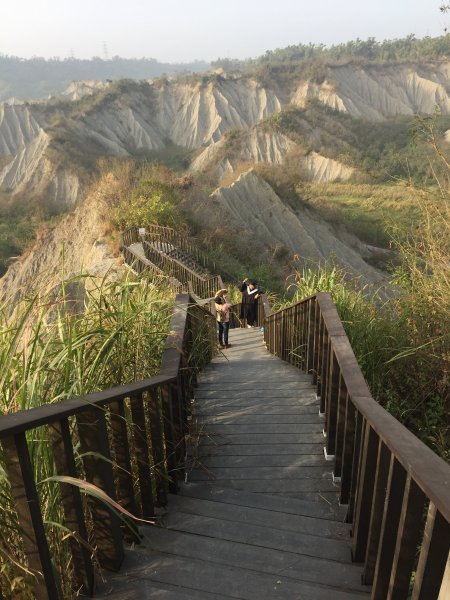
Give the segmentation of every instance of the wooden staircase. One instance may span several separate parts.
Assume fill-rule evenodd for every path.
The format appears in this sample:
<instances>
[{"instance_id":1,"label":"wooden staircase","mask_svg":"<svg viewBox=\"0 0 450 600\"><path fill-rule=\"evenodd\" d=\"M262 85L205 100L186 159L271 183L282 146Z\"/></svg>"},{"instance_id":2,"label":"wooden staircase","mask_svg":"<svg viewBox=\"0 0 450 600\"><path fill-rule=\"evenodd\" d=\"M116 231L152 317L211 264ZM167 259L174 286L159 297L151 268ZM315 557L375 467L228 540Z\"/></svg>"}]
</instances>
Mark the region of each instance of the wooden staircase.
<instances>
[{"instance_id":1,"label":"wooden staircase","mask_svg":"<svg viewBox=\"0 0 450 600\"><path fill-rule=\"evenodd\" d=\"M158 527L142 527L143 543L128 550L121 573L108 578L102 597L120 600L135 598L200 599L206 598L262 600L275 598L316 600L343 599L367 600L371 587L361 585L361 566L351 563L349 527L344 521L346 509L337 504L337 486L333 483L330 463L325 460L323 450L323 420L318 413L318 405L310 377L270 354L265 348L260 330L235 329L229 334L232 347L217 357L202 373L195 393L194 414L185 483L181 486L177 495L170 494L167 511L159 516Z\"/></svg>"}]
</instances>

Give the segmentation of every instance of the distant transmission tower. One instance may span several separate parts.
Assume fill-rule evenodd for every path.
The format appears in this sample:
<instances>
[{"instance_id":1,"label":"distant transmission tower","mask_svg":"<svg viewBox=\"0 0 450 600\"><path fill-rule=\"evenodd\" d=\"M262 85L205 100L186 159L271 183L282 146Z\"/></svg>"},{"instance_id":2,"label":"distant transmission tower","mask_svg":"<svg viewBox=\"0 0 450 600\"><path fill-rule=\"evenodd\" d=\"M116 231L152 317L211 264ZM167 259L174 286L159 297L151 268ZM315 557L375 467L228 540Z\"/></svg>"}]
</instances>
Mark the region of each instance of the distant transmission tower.
<instances>
[{"instance_id":1,"label":"distant transmission tower","mask_svg":"<svg viewBox=\"0 0 450 600\"><path fill-rule=\"evenodd\" d=\"M103 41L103 56L105 61L109 60L108 46L107 45L106 41Z\"/></svg>"}]
</instances>

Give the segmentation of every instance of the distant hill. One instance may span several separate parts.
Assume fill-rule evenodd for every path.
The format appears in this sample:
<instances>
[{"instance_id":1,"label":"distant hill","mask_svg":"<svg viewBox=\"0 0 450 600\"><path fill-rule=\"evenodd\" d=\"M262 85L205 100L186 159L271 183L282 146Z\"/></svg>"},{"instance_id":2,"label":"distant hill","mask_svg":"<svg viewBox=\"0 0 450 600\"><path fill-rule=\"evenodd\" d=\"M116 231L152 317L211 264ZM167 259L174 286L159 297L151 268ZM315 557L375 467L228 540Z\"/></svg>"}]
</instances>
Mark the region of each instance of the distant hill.
<instances>
[{"instance_id":1,"label":"distant hill","mask_svg":"<svg viewBox=\"0 0 450 600\"><path fill-rule=\"evenodd\" d=\"M89 60L83 60L74 58L60 59L46 59L38 57L27 59L0 54L0 101L16 98L21 100L42 99L46 98L50 95L57 95L64 91L72 81L83 80L89 80L148 79L166 74L174 74L194 72L204 72L210 68L210 64L203 61L197 61L190 63L176 64L162 63L153 58L129 59L118 57L106 60L96 57Z\"/></svg>"},{"instance_id":2,"label":"distant hill","mask_svg":"<svg viewBox=\"0 0 450 600\"><path fill-rule=\"evenodd\" d=\"M433 182L437 171L429 165L429 145L421 140L419 128L428 122L446 153L450 128L450 60L440 59L421 61L370 61L341 64L323 63L320 72L271 68L256 74L217 70L207 73L154 77L152 82L127 78L119 81L98 81L91 72L84 74L88 79L70 86L70 94L42 102L0 103L0 272L13 262L42 220L73 211L81 203L102 171L100 166L131 161L143 164L154 161L166 164L192 183L192 205L188 211L193 222L208 217L201 225L202 232L213 224L215 207L227 204L229 213L222 222L231 223L236 206L254 207L255 221L248 218L246 231L255 231L269 253L306 256L318 260L329 251L304 246L305 236L300 233L306 222L312 239L335 237L336 260L350 272L364 273L356 261L369 259L353 239L344 240L342 232L317 228L301 208L310 201L310 184L388 184L406 178L427 185ZM364 237L367 244L378 243L378 234ZM301 223L293 226L293 210ZM212 196L214 189L231 189ZM333 211L328 210L328 217L336 222ZM346 191L338 202L347 203ZM266 233L271 223L277 231ZM378 277L371 273L367 277L376 282ZM339 241L351 249L344 252ZM304 199L297 190L306 190ZM410 144L414 130L415 146Z\"/></svg>"}]
</instances>

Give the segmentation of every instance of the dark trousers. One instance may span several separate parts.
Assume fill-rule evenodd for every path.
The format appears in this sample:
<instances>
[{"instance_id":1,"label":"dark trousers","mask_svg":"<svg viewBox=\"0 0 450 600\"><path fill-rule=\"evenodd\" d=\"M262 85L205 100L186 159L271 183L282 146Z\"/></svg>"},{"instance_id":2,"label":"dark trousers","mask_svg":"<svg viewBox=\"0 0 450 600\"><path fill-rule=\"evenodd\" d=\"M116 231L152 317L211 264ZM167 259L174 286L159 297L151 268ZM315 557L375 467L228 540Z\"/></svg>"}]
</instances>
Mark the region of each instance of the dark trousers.
<instances>
[{"instance_id":1,"label":"dark trousers","mask_svg":"<svg viewBox=\"0 0 450 600\"><path fill-rule=\"evenodd\" d=\"M223 322L225 323L218 322L218 326L219 330L218 334L219 342L220 345L227 345L228 343L228 336L229 332L230 322Z\"/></svg>"},{"instance_id":2,"label":"dark trousers","mask_svg":"<svg viewBox=\"0 0 450 600\"><path fill-rule=\"evenodd\" d=\"M256 302L251 302L253 303L250 303L246 306L245 317L248 325L254 326L256 324L257 320L257 316L258 306Z\"/></svg>"}]
</instances>

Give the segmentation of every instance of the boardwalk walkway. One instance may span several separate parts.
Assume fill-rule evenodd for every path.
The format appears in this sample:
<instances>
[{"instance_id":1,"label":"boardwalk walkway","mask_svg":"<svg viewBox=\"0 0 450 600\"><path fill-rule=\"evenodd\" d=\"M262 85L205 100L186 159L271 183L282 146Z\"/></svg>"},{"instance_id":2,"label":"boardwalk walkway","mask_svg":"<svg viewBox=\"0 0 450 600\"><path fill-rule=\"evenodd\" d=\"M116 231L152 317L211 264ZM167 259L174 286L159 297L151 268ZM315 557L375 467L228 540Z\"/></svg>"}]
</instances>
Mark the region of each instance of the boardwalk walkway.
<instances>
[{"instance_id":1,"label":"boardwalk walkway","mask_svg":"<svg viewBox=\"0 0 450 600\"><path fill-rule=\"evenodd\" d=\"M217 599L266 600L274 598L312 600L368 600L370 589L360 583L361 567L351 563L348 525L343 522L344 511L337 503L337 489L332 481L330 463L324 461L322 423L310 378L295 368L272 356L264 347L261 333L257 330L235 329L230 334L231 348L215 359L202 374L196 393L195 415L199 446L191 451L188 479L176 496L170 496L167 512L161 519L160 527L143 527L144 543L129 550L121 572L108 578L102 596L118 600L144 599L187 600Z\"/></svg>"}]
</instances>

